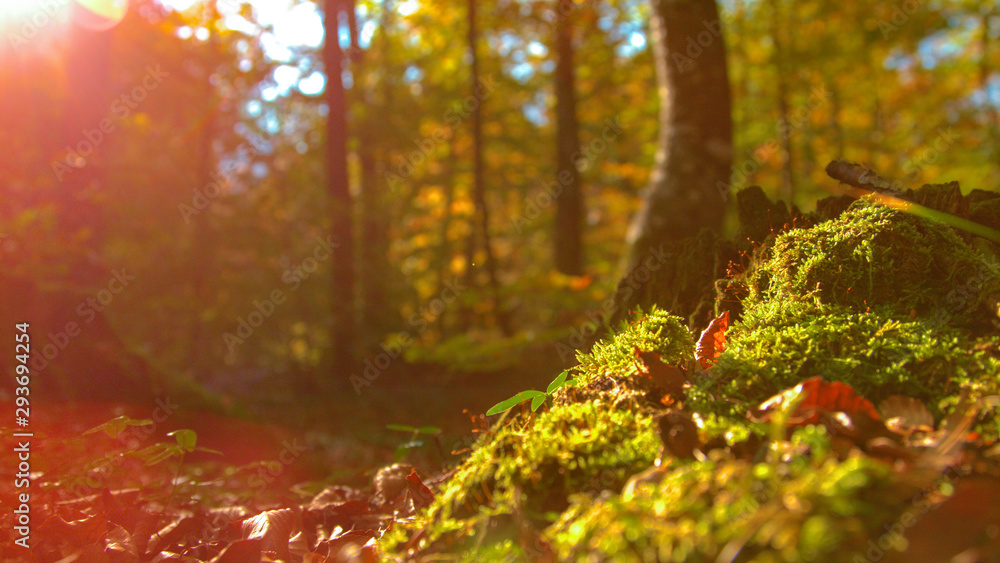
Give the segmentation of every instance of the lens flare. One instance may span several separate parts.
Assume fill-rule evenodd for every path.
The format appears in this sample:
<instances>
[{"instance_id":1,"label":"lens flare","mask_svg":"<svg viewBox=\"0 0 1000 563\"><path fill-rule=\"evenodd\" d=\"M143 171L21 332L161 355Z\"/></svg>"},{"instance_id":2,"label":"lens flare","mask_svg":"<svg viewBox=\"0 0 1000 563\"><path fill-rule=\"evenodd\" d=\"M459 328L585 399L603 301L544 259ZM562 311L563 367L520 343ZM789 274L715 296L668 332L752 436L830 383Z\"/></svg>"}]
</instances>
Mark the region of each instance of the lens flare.
<instances>
[{"instance_id":1,"label":"lens flare","mask_svg":"<svg viewBox=\"0 0 1000 563\"><path fill-rule=\"evenodd\" d=\"M73 0L72 20L82 27L95 31L104 31L112 28L124 19L128 6L128 0Z\"/></svg>"}]
</instances>

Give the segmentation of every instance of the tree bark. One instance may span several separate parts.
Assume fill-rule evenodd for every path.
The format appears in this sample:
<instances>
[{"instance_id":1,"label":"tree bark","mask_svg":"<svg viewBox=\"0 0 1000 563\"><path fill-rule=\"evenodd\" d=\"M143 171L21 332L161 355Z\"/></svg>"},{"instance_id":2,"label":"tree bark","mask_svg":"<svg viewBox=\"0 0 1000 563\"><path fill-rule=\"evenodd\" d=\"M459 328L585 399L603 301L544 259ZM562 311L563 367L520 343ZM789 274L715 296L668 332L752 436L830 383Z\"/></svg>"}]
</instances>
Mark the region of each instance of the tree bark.
<instances>
[{"instance_id":1,"label":"tree bark","mask_svg":"<svg viewBox=\"0 0 1000 563\"><path fill-rule=\"evenodd\" d=\"M782 196L790 205L794 203L793 150L791 139L791 127L789 121L790 110L788 101L789 91L785 61L787 47L782 32L786 27L781 20L781 7L778 0L770 0L769 5L771 9L771 36L773 44L773 53L772 62L776 72L776 96L779 114L779 123L778 132L783 153L783 164L781 178L781 190Z\"/></svg>"},{"instance_id":2,"label":"tree bark","mask_svg":"<svg viewBox=\"0 0 1000 563\"><path fill-rule=\"evenodd\" d=\"M576 107L573 33L572 16L573 4L556 0L556 55L555 84L557 123L557 177L561 190L557 200L554 240L555 244L555 266L561 272L568 275L583 275L584 263L582 237L584 206L581 184L574 156L579 153L579 137Z\"/></svg>"},{"instance_id":3,"label":"tree bark","mask_svg":"<svg viewBox=\"0 0 1000 563\"><path fill-rule=\"evenodd\" d=\"M215 261L213 255L214 246L203 243L214 239L211 229L209 213L196 213L194 217L194 242L191 249L192 271L191 286L196 307L191 315L190 324L189 368L196 382L204 381L207 374L206 359L210 356L206 352L206 347L201 310L208 306L213 297L208 277ZM219 16L216 0L209 0L205 6L209 29L208 56L204 78L204 102L207 108L206 118L201 133L198 160L197 181L202 187L211 183L211 174L218 164L213 146L217 133L217 118L216 91L210 80L219 60L219 33L217 27Z\"/></svg>"},{"instance_id":4,"label":"tree bark","mask_svg":"<svg viewBox=\"0 0 1000 563\"><path fill-rule=\"evenodd\" d=\"M510 335L511 332L507 318L502 306L489 226L489 210L485 196L485 170L483 160L483 148L482 119L484 96L480 95L479 72L479 61L477 48L478 34L476 27L476 0L468 0L468 43L471 55L471 84L472 94L478 101L472 115L474 164L474 178L473 195L476 209L480 222L487 275L493 303L494 319L504 335ZM473 267L471 261L467 267Z\"/></svg>"},{"instance_id":5,"label":"tree bark","mask_svg":"<svg viewBox=\"0 0 1000 563\"><path fill-rule=\"evenodd\" d=\"M67 90L71 95L63 108L63 117L59 133L60 141L57 147L85 147L91 143L84 136L84 132L94 129L107 117L114 93L114 82L111 71L111 54L116 30L96 32L80 26L71 26L66 68ZM85 244L92 251L92 256L100 256L107 232L102 206L98 202L105 189L107 144L99 141L91 146L90 152L60 179L61 185L56 193L57 203L57 227L60 237L70 241L86 233ZM80 255L69 266L71 280L84 288L93 283L104 283L106 269L89 256Z\"/></svg>"},{"instance_id":6,"label":"tree bark","mask_svg":"<svg viewBox=\"0 0 1000 563\"><path fill-rule=\"evenodd\" d=\"M704 228L716 232L721 229L730 180L732 155L732 130L730 93L722 26L714 0L652 0L652 34L660 102L660 131L655 164L642 206L631 225L628 236L629 250L626 259L626 276L640 265L650 250L669 240L693 236Z\"/></svg>"},{"instance_id":7,"label":"tree bark","mask_svg":"<svg viewBox=\"0 0 1000 563\"><path fill-rule=\"evenodd\" d=\"M347 159L347 139L348 135L346 98L342 78L344 55L338 40L338 20L342 0L324 0L324 19L325 41L323 49L323 57L327 80L324 96L328 109L326 128L326 166L331 232L334 245L331 258L332 325L331 331L334 386L339 388L355 364L354 352L356 328L355 316L352 213L353 203L349 187Z\"/></svg>"},{"instance_id":8,"label":"tree bark","mask_svg":"<svg viewBox=\"0 0 1000 563\"><path fill-rule=\"evenodd\" d=\"M379 173L385 166L380 167L378 148L383 137L379 136L385 117L395 111L392 105L391 88L385 75L380 78L380 88L365 86L365 77L371 71L353 34L357 33L356 18L351 17L348 24L352 35L352 48L355 52L352 65L355 86L351 91L356 94L355 102L367 107L365 119L354 127L358 145L358 158L360 166L360 213L361 233L359 263L359 282L362 306L359 320L366 353L376 353L384 335L398 329L397 315L393 314L388 291L393 270L389 262L388 228L384 218L387 214L383 175ZM384 4L381 22L381 59L388 57L389 6ZM348 13L354 14L356 7L352 0Z\"/></svg>"}]
</instances>

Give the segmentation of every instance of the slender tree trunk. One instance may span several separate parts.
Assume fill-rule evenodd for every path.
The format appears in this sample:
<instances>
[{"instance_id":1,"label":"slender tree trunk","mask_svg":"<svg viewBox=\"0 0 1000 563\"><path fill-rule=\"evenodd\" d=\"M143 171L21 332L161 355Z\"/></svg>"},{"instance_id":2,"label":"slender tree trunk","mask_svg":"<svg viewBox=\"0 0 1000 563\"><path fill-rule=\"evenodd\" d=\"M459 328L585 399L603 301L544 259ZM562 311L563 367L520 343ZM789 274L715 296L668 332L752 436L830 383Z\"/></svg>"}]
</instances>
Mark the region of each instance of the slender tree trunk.
<instances>
[{"instance_id":1,"label":"slender tree trunk","mask_svg":"<svg viewBox=\"0 0 1000 563\"><path fill-rule=\"evenodd\" d=\"M195 381L203 381L206 375L203 371L207 357L201 312L213 297L207 278L214 261L212 255L213 246L204 243L212 239L209 213L196 213L194 217L194 242L190 250L192 262L192 292L196 307L192 315L190 328L189 365ZM205 90L203 101L208 109L206 120L201 132L196 180L202 187L211 182L211 175L217 164L213 146L216 135L217 110L215 89L211 83L210 76L215 72L218 59L219 39L216 24L219 18L216 0L210 0L206 5L205 10L208 20L209 30L207 70L205 74L203 86Z\"/></svg>"},{"instance_id":2,"label":"slender tree trunk","mask_svg":"<svg viewBox=\"0 0 1000 563\"><path fill-rule=\"evenodd\" d=\"M827 88L830 93L831 101L831 112L830 125L834 131L834 135L837 151L837 158L840 159L846 158L845 154L846 146L845 132L839 117L841 109L840 94L835 79L828 79L828 84Z\"/></svg>"},{"instance_id":3,"label":"slender tree trunk","mask_svg":"<svg viewBox=\"0 0 1000 563\"><path fill-rule=\"evenodd\" d=\"M990 66L990 19L996 14L987 12L981 15L979 74L980 87L990 100L991 91L990 78L993 70ZM991 141L990 153L993 164L1000 164L1000 113L994 104L984 104L985 110L989 118L989 132L988 137Z\"/></svg>"},{"instance_id":4,"label":"slender tree trunk","mask_svg":"<svg viewBox=\"0 0 1000 563\"><path fill-rule=\"evenodd\" d=\"M476 0L468 0L468 43L471 55L471 84L472 94L478 101L472 115L474 164L474 185L473 193L476 210L480 221L480 229L485 257L485 266L492 298L495 321L505 335L511 335L511 330L501 300L489 226L489 210L485 195L485 170L483 160L483 138L482 129L484 97L480 94L478 49L477 51L478 33L476 27Z\"/></svg>"},{"instance_id":5,"label":"slender tree trunk","mask_svg":"<svg viewBox=\"0 0 1000 563\"><path fill-rule=\"evenodd\" d=\"M572 13L574 4L556 0L556 58L555 81L557 124L557 180L561 188L557 201L554 241L555 245L555 263L558 270L569 275L582 275L584 271L582 235L584 210L584 204L580 179L574 158L579 150L579 138L576 108Z\"/></svg>"},{"instance_id":6,"label":"slender tree trunk","mask_svg":"<svg viewBox=\"0 0 1000 563\"><path fill-rule=\"evenodd\" d=\"M655 164L643 203L630 228L628 239L630 248L626 260L626 275L642 264L649 251L668 241L694 235L704 228L716 232L721 230L730 181L732 154L732 136L731 105L722 25L714 0L652 0L652 36L660 102L660 131Z\"/></svg>"},{"instance_id":7,"label":"slender tree trunk","mask_svg":"<svg viewBox=\"0 0 1000 563\"><path fill-rule=\"evenodd\" d=\"M791 127L789 119L790 112L789 103L789 88L787 80L787 69L785 64L787 47L783 33L785 27L781 19L781 11L780 0L769 0L771 11L771 36L773 44L773 53L772 62L776 72L776 93L779 115L779 123L778 132L783 153L783 162L781 178L781 191L783 199L792 204L794 199L793 158L793 149L791 139Z\"/></svg>"},{"instance_id":8,"label":"slender tree trunk","mask_svg":"<svg viewBox=\"0 0 1000 563\"><path fill-rule=\"evenodd\" d=\"M740 68L738 78L734 77L735 87L731 95L734 100L734 131L741 131L747 119L748 111L747 111L749 95L749 74L751 66L748 62L746 45L749 44L749 40L746 22L746 4L744 0L734 0L734 7L734 43L731 49L735 63L734 68Z\"/></svg>"},{"instance_id":9,"label":"slender tree trunk","mask_svg":"<svg viewBox=\"0 0 1000 563\"><path fill-rule=\"evenodd\" d=\"M68 91L72 93L65 105L58 148L85 146L89 143L82 133L97 128L103 119L108 118L113 92L110 86L113 82L110 71L110 54L115 31L94 32L81 26L71 26L66 75ZM84 243L98 256L104 241L105 229L102 206L95 202L95 195L104 191L105 169L104 161L108 143L94 143L92 150L78 164L80 168L72 168L63 176L58 194L59 200L57 227L67 240L79 237L83 233L88 233ZM80 255L69 265L71 280L85 287L91 283L105 283L106 271L89 256Z\"/></svg>"},{"instance_id":10,"label":"slender tree trunk","mask_svg":"<svg viewBox=\"0 0 1000 563\"><path fill-rule=\"evenodd\" d=\"M448 233L451 222L455 191L455 182L454 173L456 162L455 140L453 136L449 143L449 152L444 182L445 190L444 215L441 221L440 230L438 265L438 286L437 295L441 295L447 287L451 271L450 267L452 256L451 244L448 238ZM441 335L445 333L445 311L441 312L436 321Z\"/></svg>"},{"instance_id":11,"label":"slender tree trunk","mask_svg":"<svg viewBox=\"0 0 1000 563\"><path fill-rule=\"evenodd\" d=\"M352 48L355 54L352 68L355 86L352 90L358 97L357 102L363 105L368 113L363 121L355 127L355 135L358 140L358 154L360 166L361 202L361 252L359 258L359 283L363 305L360 317L360 323L367 353L375 352L384 335L394 329L395 325L390 309L387 288L392 270L388 258L388 230L384 219L386 215L383 180L379 173L379 165L375 147L379 147L378 123L393 112L389 97L390 88L386 86L380 93L376 88L368 89L363 86L368 67L363 61L361 49L352 38ZM357 25L352 16L349 25L352 34L357 33ZM383 56L388 52L383 41ZM353 1L349 13L354 14ZM383 40L387 34L383 26ZM382 10L390 9L383 5ZM386 23L384 15L382 25Z\"/></svg>"},{"instance_id":12,"label":"slender tree trunk","mask_svg":"<svg viewBox=\"0 0 1000 563\"><path fill-rule=\"evenodd\" d=\"M340 0L324 0L324 17L325 39L323 57L327 80L324 96L328 109L326 129L326 164L331 234L334 243L331 260L332 323L331 336L333 343L332 358L334 366L334 388L343 387L349 371L355 368L355 346L356 324L354 290L354 244L352 226L352 197L350 193L347 160L347 140L348 134L346 97L342 79L344 54L339 43L338 23Z\"/></svg>"}]
</instances>

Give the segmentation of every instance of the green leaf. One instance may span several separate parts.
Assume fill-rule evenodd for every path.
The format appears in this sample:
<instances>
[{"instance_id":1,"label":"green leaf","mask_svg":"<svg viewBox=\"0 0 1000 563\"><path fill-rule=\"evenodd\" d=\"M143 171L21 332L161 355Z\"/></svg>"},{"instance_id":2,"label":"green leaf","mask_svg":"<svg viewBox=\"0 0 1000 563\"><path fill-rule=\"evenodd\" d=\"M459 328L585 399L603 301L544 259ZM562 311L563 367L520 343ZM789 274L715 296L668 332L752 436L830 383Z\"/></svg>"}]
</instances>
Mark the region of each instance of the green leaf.
<instances>
[{"instance_id":1,"label":"green leaf","mask_svg":"<svg viewBox=\"0 0 1000 563\"><path fill-rule=\"evenodd\" d=\"M147 419L137 420L123 415L83 432L84 436L85 435L100 431L104 431L109 437L114 438L118 437L128 426L143 426L153 424L153 420Z\"/></svg>"},{"instance_id":2,"label":"green leaf","mask_svg":"<svg viewBox=\"0 0 1000 563\"><path fill-rule=\"evenodd\" d=\"M183 451L178 446L173 444L158 443L133 453L143 460L147 466L152 466L172 457L182 455Z\"/></svg>"},{"instance_id":3,"label":"green leaf","mask_svg":"<svg viewBox=\"0 0 1000 563\"><path fill-rule=\"evenodd\" d=\"M387 424L386 429L390 430L420 434L437 434L441 433L441 428L434 426L424 426L419 428L407 425L397 424Z\"/></svg>"},{"instance_id":4,"label":"green leaf","mask_svg":"<svg viewBox=\"0 0 1000 563\"><path fill-rule=\"evenodd\" d=\"M190 452L194 451L197 441L197 436L195 431L188 429L181 429L166 434L169 436L173 436L180 447L186 452Z\"/></svg>"},{"instance_id":5,"label":"green leaf","mask_svg":"<svg viewBox=\"0 0 1000 563\"><path fill-rule=\"evenodd\" d=\"M565 370L559 374L547 387L546 394L550 394L564 385L569 374L568 370Z\"/></svg>"},{"instance_id":6,"label":"green leaf","mask_svg":"<svg viewBox=\"0 0 1000 563\"><path fill-rule=\"evenodd\" d=\"M545 401L547 399L547 395L543 394L533 398L531 406L532 411L536 411Z\"/></svg>"},{"instance_id":7,"label":"green leaf","mask_svg":"<svg viewBox=\"0 0 1000 563\"><path fill-rule=\"evenodd\" d=\"M519 404L532 399L538 396L545 396L545 394L540 391L532 390L522 391L514 396L491 407L487 412L487 416L498 414L508 410Z\"/></svg>"}]
</instances>

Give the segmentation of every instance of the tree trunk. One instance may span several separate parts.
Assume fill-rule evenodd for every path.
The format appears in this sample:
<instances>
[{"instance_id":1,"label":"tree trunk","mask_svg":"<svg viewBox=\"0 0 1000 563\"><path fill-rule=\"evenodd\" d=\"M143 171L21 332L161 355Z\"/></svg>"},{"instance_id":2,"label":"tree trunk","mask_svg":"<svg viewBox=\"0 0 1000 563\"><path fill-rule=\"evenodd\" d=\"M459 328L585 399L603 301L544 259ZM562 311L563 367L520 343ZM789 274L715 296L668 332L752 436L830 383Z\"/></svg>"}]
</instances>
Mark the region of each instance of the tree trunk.
<instances>
[{"instance_id":1,"label":"tree trunk","mask_svg":"<svg viewBox=\"0 0 1000 563\"><path fill-rule=\"evenodd\" d=\"M704 228L716 232L721 229L730 180L732 155L732 132L730 92L727 74L726 53L718 11L714 0L653 0L652 35L660 101L660 131L655 164L643 203L630 228L628 239L630 249L626 259L627 275L640 265L649 252L667 240L693 236Z\"/></svg>"},{"instance_id":2,"label":"tree trunk","mask_svg":"<svg viewBox=\"0 0 1000 563\"><path fill-rule=\"evenodd\" d=\"M210 226L210 212L194 214L194 237L191 252L192 270L191 287L196 308L191 315L190 324L189 368L195 381L203 382L207 376L206 359L211 356L207 352L201 311L214 299L208 279L212 267L216 262L213 255L214 245L205 245L205 241L215 240ZM217 165L213 144L217 134L217 114L216 91L209 78L215 72L219 57L219 35L217 24L220 18L215 0L210 0L205 7L209 28L208 57L204 79L204 102L207 109L206 118L201 132L198 158L197 181L203 187L211 182L211 176Z\"/></svg>"},{"instance_id":3,"label":"tree trunk","mask_svg":"<svg viewBox=\"0 0 1000 563\"><path fill-rule=\"evenodd\" d=\"M323 57L327 80L324 97L328 107L326 130L326 166L332 239L334 243L331 259L332 322L331 331L334 387L340 387L350 370L355 367L354 349L356 329L355 314L352 215L352 197L350 192L347 162L347 138L348 134L346 98L342 78L344 55L339 43L338 23L340 0L324 0L324 19L325 39Z\"/></svg>"},{"instance_id":4,"label":"tree trunk","mask_svg":"<svg viewBox=\"0 0 1000 563\"><path fill-rule=\"evenodd\" d=\"M80 26L71 26L66 72L67 91L71 93L63 109L63 126L58 130L62 141L56 146L80 149L82 158L74 164L80 167L69 169L60 179L61 185L56 193L58 199L56 225L61 239L72 240L84 235L84 244L92 251L91 255L79 255L69 266L69 278L84 288L93 283L104 283L107 274L103 265L94 260L91 256L100 256L107 229L100 200L105 188L107 143L100 140L92 144L83 134L97 128L104 118L108 118L113 95L113 81L111 71L111 54L115 30L96 32Z\"/></svg>"},{"instance_id":5,"label":"tree trunk","mask_svg":"<svg viewBox=\"0 0 1000 563\"><path fill-rule=\"evenodd\" d=\"M359 264L359 282L362 305L360 323L367 353L376 353L384 335L398 329L397 315L391 312L388 289L392 270L388 256L388 229L384 218L387 214L384 187L377 148L384 139L378 135L383 129L379 126L394 109L391 103L391 89L386 75L381 76L381 90L365 87L364 76L371 70L362 57L356 38L352 35L352 48L356 51L352 68L355 87L351 90L357 94L356 102L367 108L364 121L355 125L355 134L358 141L358 158L360 165L361 233ZM388 57L388 12L391 8L383 4L381 53L381 57ZM349 21L351 34L357 33L357 22ZM352 1L348 12L354 14L355 6Z\"/></svg>"},{"instance_id":6,"label":"tree trunk","mask_svg":"<svg viewBox=\"0 0 1000 563\"><path fill-rule=\"evenodd\" d=\"M791 126L789 120L790 111L788 99L789 91L785 61L786 57L785 51L787 47L782 32L786 27L781 20L781 7L778 0L769 0L771 11L771 36L773 44L773 52L772 63L776 72L776 96L779 114L779 123L778 132L783 153L783 165L781 177L781 195L790 205L794 203L793 154L793 149L791 141Z\"/></svg>"},{"instance_id":7,"label":"tree trunk","mask_svg":"<svg viewBox=\"0 0 1000 563\"><path fill-rule=\"evenodd\" d=\"M992 16L989 12L981 14L980 27L979 81L980 88L987 95L991 94L992 88L990 84L993 73L990 63L991 44L990 35L990 21ZM995 164L1000 163L1000 115L995 104L985 104L984 110L989 119L988 138L992 141L989 149L991 157L990 161Z\"/></svg>"},{"instance_id":8,"label":"tree trunk","mask_svg":"<svg viewBox=\"0 0 1000 563\"><path fill-rule=\"evenodd\" d=\"M572 15L573 5L556 0L556 57L555 84L557 123L557 180L561 188L557 201L554 241L555 245L555 266L561 272L568 275L582 275L584 271L582 236L584 205L579 175L574 157L579 151L579 139L576 106Z\"/></svg>"},{"instance_id":9,"label":"tree trunk","mask_svg":"<svg viewBox=\"0 0 1000 563\"><path fill-rule=\"evenodd\" d=\"M489 211L485 196L485 170L483 160L482 112L485 97L480 94L481 88L479 81L479 61L477 48L478 34L476 27L476 0L468 0L468 43L471 55L471 82L472 94L478 101L472 115L474 164L474 179L473 194L476 210L479 218L485 257L485 264L493 303L494 319L504 335L510 335L511 331L501 301L489 225ZM467 267L472 267L471 261Z\"/></svg>"}]
</instances>

